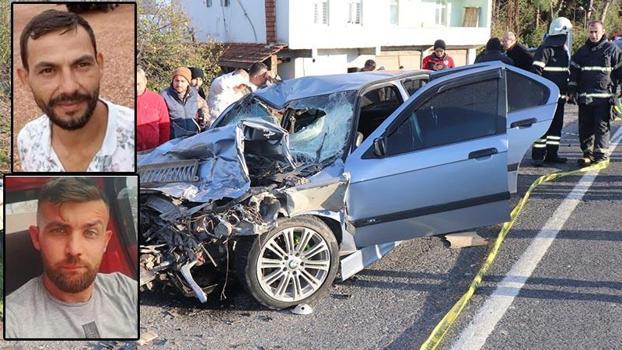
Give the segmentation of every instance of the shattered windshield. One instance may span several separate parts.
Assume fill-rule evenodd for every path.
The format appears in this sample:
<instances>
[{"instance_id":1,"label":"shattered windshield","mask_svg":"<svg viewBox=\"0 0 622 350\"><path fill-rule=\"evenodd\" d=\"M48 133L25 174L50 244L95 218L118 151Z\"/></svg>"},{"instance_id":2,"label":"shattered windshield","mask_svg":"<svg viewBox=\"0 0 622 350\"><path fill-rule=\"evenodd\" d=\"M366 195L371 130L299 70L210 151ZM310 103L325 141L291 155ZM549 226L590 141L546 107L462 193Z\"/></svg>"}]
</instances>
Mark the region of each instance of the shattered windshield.
<instances>
[{"instance_id":1,"label":"shattered windshield","mask_svg":"<svg viewBox=\"0 0 622 350\"><path fill-rule=\"evenodd\" d=\"M230 109L217 126L236 124L244 120L253 120L260 119L281 125L289 132L289 142L291 153L297 163L322 163L327 160L340 156L352 129L354 106L356 91L345 91L325 95L308 97L290 102L283 110L276 110L269 107L251 94L238 104Z\"/></svg>"},{"instance_id":2,"label":"shattered windshield","mask_svg":"<svg viewBox=\"0 0 622 350\"><path fill-rule=\"evenodd\" d=\"M297 162L310 163L321 163L329 159L340 156L352 130L352 124L356 91L346 91L320 96L315 96L291 102L285 112L284 128L289 131L289 141L291 154Z\"/></svg>"},{"instance_id":3,"label":"shattered windshield","mask_svg":"<svg viewBox=\"0 0 622 350\"><path fill-rule=\"evenodd\" d=\"M235 106L232 107L218 124L220 126L236 124L244 120L248 120L259 119L278 124L280 124L280 116L272 109L266 106L264 103L257 99L252 94L247 96Z\"/></svg>"}]
</instances>

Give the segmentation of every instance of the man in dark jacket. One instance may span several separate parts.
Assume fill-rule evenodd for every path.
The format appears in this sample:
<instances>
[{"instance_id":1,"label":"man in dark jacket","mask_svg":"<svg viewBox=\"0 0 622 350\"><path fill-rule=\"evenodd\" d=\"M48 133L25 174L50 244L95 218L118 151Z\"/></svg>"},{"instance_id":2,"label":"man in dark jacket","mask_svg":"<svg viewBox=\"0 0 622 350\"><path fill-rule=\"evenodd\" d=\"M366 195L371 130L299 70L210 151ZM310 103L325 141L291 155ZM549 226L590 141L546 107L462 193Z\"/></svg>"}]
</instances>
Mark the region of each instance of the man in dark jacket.
<instances>
[{"instance_id":1,"label":"man in dark jacket","mask_svg":"<svg viewBox=\"0 0 622 350\"><path fill-rule=\"evenodd\" d=\"M514 65L514 61L510 58L503 52L503 48L500 40L496 37L488 40L485 50L476 57L475 62L476 63L491 61L500 61L506 64L510 65Z\"/></svg>"},{"instance_id":2,"label":"man in dark jacket","mask_svg":"<svg viewBox=\"0 0 622 350\"><path fill-rule=\"evenodd\" d=\"M204 73L202 69L201 68L191 67L187 67L190 69L191 73L191 80L190 85L194 87L198 92L200 96L204 99L206 99L206 96L202 86L203 84Z\"/></svg>"},{"instance_id":3,"label":"man in dark jacket","mask_svg":"<svg viewBox=\"0 0 622 350\"><path fill-rule=\"evenodd\" d=\"M547 132L539 139L534 144L532 150L532 158L534 166L540 166L543 162L554 163L567 163L567 158L559 157L558 154L563 124L564 109L567 96L568 88L570 56L570 51L572 47L572 24L567 18L559 17L552 21L548 34L536 51L531 69L532 72L550 80L556 84L560 91L560 96L555 114L552 122Z\"/></svg>"},{"instance_id":4,"label":"man in dark jacket","mask_svg":"<svg viewBox=\"0 0 622 350\"><path fill-rule=\"evenodd\" d=\"M617 85L622 79L622 51L605 37L603 23L599 21L591 21L588 27L589 33L587 42L572 56L570 67L570 78L569 87L571 99L576 99L579 105L579 131L580 145L584 155L578 162L580 166L587 166L593 163L603 162L608 160L610 129L611 108Z\"/></svg>"},{"instance_id":5,"label":"man in dark jacket","mask_svg":"<svg viewBox=\"0 0 622 350\"><path fill-rule=\"evenodd\" d=\"M171 86L160 93L164 99L168 108L170 119L171 132L170 138L195 135L201 131L208 116L208 109L207 104L204 99L199 96L197 90L190 86L191 76L191 71L185 67L181 67L173 70Z\"/></svg>"},{"instance_id":6,"label":"man in dark jacket","mask_svg":"<svg viewBox=\"0 0 622 350\"><path fill-rule=\"evenodd\" d=\"M502 42L507 54L514 62L515 66L525 70L530 70L532 64L533 58L529 51L524 46L517 42L517 38L513 32L506 32L503 37Z\"/></svg>"}]
</instances>

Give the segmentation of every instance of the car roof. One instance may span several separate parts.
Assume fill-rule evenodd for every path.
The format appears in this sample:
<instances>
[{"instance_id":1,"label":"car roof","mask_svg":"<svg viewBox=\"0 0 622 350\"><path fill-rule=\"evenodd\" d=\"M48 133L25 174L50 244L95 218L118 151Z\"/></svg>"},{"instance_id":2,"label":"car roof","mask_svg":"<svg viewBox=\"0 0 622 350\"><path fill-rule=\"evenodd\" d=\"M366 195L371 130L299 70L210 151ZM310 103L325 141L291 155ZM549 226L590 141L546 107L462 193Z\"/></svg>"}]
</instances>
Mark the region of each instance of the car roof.
<instances>
[{"instance_id":1,"label":"car roof","mask_svg":"<svg viewBox=\"0 0 622 350\"><path fill-rule=\"evenodd\" d=\"M276 108L282 108L287 102L308 97L324 95L337 92L344 91L358 90L371 83L400 79L406 78L421 74L428 74L428 71L422 70L414 70L410 71L380 71L314 76L309 76L282 81L272 86L256 91L254 95Z\"/></svg>"}]
</instances>

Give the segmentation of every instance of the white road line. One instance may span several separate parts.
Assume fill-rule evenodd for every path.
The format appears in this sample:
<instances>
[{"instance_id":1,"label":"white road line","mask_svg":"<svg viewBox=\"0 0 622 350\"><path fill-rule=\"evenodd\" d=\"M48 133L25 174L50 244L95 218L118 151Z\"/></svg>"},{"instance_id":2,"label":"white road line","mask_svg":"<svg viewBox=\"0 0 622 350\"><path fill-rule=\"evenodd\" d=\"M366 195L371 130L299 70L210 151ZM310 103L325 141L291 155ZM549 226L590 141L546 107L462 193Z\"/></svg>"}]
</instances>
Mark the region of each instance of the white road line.
<instances>
[{"instance_id":1,"label":"white road line","mask_svg":"<svg viewBox=\"0 0 622 350\"><path fill-rule=\"evenodd\" d=\"M564 200L511 269L506 276L498 285L494 292L487 300L471 322L462 332L458 340L452 345L451 349L481 349L499 321L504 315L552 243L563 226L592 184L598 172L590 172L581 177L579 181L568 196ZM610 148L613 152L622 137L622 127L619 127L612 139Z\"/></svg>"}]
</instances>

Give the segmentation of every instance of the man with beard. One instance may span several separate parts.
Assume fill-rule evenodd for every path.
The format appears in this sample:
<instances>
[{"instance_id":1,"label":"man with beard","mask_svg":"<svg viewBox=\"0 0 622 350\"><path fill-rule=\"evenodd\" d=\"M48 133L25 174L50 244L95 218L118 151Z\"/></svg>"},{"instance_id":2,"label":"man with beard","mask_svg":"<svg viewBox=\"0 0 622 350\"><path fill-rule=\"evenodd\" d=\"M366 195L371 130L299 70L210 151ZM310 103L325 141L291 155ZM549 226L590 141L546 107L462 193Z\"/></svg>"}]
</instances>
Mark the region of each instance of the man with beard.
<instances>
[{"instance_id":1,"label":"man with beard","mask_svg":"<svg viewBox=\"0 0 622 350\"><path fill-rule=\"evenodd\" d=\"M134 110L99 99L99 89L103 71L104 59L102 53L97 51L94 33L88 22L75 13L47 10L33 18L26 26L20 37L20 50L22 65L17 71L21 82L32 92L35 102L45 114L27 124L18 134L18 150L22 170L46 172L69 171L85 171L108 172L134 171Z\"/></svg>"},{"instance_id":2,"label":"man with beard","mask_svg":"<svg viewBox=\"0 0 622 350\"><path fill-rule=\"evenodd\" d=\"M70 177L52 179L41 188L37 206L37 224L29 227L30 238L36 250L40 251L43 267L43 274L31 280L6 297L6 320L5 329L7 338L137 338L137 307L138 287L136 281L118 272L109 274L98 273L102 258L112 234L107 228L109 217L109 206L102 192L90 179Z\"/></svg>"},{"instance_id":3,"label":"man with beard","mask_svg":"<svg viewBox=\"0 0 622 350\"><path fill-rule=\"evenodd\" d=\"M160 93L167 106L170 119L170 139L181 137L190 136L200 133L206 126L209 126L207 101L200 97L196 89L191 86L192 74L189 68L183 67L179 67L172 72L171 79L171 85Z\"/></svg>"}]
</instances>

